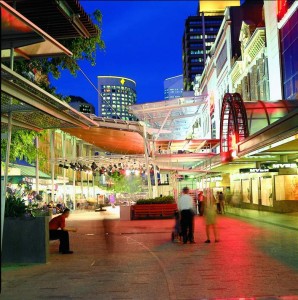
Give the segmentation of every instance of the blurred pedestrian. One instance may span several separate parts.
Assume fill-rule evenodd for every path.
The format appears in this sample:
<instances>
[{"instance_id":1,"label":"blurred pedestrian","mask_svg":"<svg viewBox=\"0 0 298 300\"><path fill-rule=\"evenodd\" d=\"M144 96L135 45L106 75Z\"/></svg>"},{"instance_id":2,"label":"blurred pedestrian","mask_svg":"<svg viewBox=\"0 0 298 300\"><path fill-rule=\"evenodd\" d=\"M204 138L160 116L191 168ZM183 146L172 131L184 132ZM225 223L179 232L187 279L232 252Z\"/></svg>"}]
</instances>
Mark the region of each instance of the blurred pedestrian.
<instances>
[{"instance_id":1,"label":"blurred pedestrian","mask_svg":"<svg viewBox=\"0 0 298 300\"><path fill-rule=\"evenodd\" d=\"M198 212L200 216L203 216L204 208L204 201L203 203L204 198L203 191L200 191L198 195Z\"/></svg>"},{"instance_id":2,"label":"blurred pedestrian","mask_svg":"<svg viewBox=\"0 0 298 300\"><path fill-rule=\"evenodd\" d=\"M209 188L205 191L204 196L204 211L206 226L206 233L207 239L204 243L210 243L210 227L212 227L214 235L215 241L215 242L219 242L218 232L216 222L217 213L215 203L216 205L216 200L210 188Z\"/></svg>"},{"instance_id":3,"label":"blurred pedestrian","mask_svg":"<svg viewBox=\"0 0 298 300\"><path fill-rule=\"evenodd\" d=\"M195 210L194 203L192 198L189 194L189 189L188 187L184 187L182 191L182 195L181 196L178 200L178 210L180 211L181 221L181 227L183 239L183 244L186 244L188 240L191 243L195 243L194 238L194 220Z\"/></svg>"},{"instance_id":4,"label":"blurred pedestrian","mask_svg":"<svg viewBox=\"0 0 298 300\"><path fill-rule=\"evenodd\" d=\"M225 212L225 200L223 192L220 192L219 195L219 200L221 213L224 214Z\"/></svg>"},{"instance_id":5,"label":"blurred pedestrian","mask_svg":"<svg viewBox=\"0 0 298 300\"><path fill-rule=\"evenodd\" d=\"M216 209L218 214L222 213L221 212L221 210L219 198L219 191L217 191L216 194L215 198L216 204L216 208L218 209Z\"/></svg>"}]
</instances>

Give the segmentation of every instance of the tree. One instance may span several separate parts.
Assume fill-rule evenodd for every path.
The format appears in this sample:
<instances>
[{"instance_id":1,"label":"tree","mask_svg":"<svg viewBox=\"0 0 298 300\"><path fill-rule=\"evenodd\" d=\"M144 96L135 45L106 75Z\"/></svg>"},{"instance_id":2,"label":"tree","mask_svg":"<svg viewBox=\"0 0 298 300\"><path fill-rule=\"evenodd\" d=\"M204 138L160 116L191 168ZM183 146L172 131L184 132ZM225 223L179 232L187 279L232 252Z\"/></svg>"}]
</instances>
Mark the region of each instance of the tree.
<instances>
[{"instance_id":1,"label":"tree","mask_svg":"<svg viewBox=\"0 0 298 300\"><path fill-rule=\"evenodd\" d=\"M135 175L131 175L127 176L119 173L120 172L114 172L109 176L113 183L112 188L114 192L119 193L129 193L131 194L141 192L142 188L142 178L139 176Z\"/></svg>"},{"instance_id":2,"label":"tree","mask_svg":"<svg viewBox=\"0 0 298 300\"><path fill-rule=\"evenodd\" d=\"M34 141L36 137L40 138L41 140L45 137L46 131L37 132L29 130L19 130L12 133L11 141L10 154L10 161L16 161L17 158L21 159L25 158L29 163L32 163L36 160L37 154L39 158L39 163L42 168L46 158L45 155L41 150L36 148ZM1 139L1 161L5 161L7 143L7 139Z\"/></svg>"}]
</instances>

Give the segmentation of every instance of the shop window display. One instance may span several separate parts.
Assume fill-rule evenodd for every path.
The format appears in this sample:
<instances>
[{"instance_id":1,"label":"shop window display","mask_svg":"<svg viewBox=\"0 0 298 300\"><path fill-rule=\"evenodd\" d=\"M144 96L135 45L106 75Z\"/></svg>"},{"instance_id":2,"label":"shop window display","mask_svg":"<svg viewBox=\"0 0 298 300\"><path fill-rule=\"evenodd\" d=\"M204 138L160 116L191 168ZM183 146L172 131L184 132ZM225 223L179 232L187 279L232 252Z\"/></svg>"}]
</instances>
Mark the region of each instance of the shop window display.
<instances>
[{"instance_id":1,"label":"shop window display","mask_svg":"<svg viewBox=\"0 0 298 300\"><path fill-rule=\"evenodd\" d=\"M275 176L275 187L276 199L277 201L288 200L298 200L298 175L279 175Z\"/></svg>"},{"instance_id":2,"label":"shop window display","mask_svg":"<svg viewBox=\"0 0 298 300\"><path fill-rule=\"evenodd\" d=\"M261 204L265 206L273 206L272 195L272 177L261 177Z\"/></svg>"},{"instance_id":3,"label":"shop window display","mask_svg":"<svg viewBox=\"0 0 298 300\"><path fill-rule=\"evenodd\" d=\"M250 179L245 179L243 180L242 181L242 201L246 203L250 203L250 196L251 192L250 185Z\"/></svg>"},{"instance_id":4,"label":"shop window display","mask_svg":"<svg viewBox=\"0 0 298 300\"><path fill-rule=\"evenodd\" d=\"M252 200L253 204L258 204L259 202L259 178L253 178L251 182L252 198Z\"/></svg>"}]
</instances>

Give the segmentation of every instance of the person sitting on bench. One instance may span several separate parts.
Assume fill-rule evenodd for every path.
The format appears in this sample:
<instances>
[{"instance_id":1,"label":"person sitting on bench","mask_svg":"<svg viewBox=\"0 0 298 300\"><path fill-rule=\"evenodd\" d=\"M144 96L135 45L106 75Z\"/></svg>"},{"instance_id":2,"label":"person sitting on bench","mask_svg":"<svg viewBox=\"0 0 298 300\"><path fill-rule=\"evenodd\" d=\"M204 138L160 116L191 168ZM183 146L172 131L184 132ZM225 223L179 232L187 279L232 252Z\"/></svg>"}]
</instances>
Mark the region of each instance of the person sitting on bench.
<instances>
[{"instance_id":1,"label":"person sitting on bench","mask_svg":"<svg viewBox=\"0 0 298 300\"><path fill-rule=\"evenodd\" d=\"M49 223L49 234L50 240L55 240L59 239L60 240L59 253L66 254L71 254L74 252L69 250L69 231L76 232L77 230L76 228L66 227L65 226L65 219L69 217L70 211L67 207L60 216L58 216L53 218Z\"/></svg>"}]
</instances>

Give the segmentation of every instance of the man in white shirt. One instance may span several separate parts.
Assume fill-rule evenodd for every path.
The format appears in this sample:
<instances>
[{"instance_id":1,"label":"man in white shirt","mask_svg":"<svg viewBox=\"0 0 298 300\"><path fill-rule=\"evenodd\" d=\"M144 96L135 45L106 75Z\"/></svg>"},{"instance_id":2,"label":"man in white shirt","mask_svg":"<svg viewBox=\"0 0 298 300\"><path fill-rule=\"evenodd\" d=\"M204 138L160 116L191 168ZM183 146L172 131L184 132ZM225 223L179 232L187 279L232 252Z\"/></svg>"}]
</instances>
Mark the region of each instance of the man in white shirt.
<instances>
[{"instance_id":1,"label":"man in white shirt","mask_svg":"<svg viewBox=\"0 0 298 300\"><path fill-rule=\"evenodd\" d=\"M178 200L178 210L180 211L181 219L181 227L183 238L183 243L186 244L188 240L191 243L195 243L193 233L194 228L193 227L195 210L194 203L192 198L189 194L189 189L188 187L184 187L182 191L182 195L181 196Z\"/></svg>"}]
</instances>

